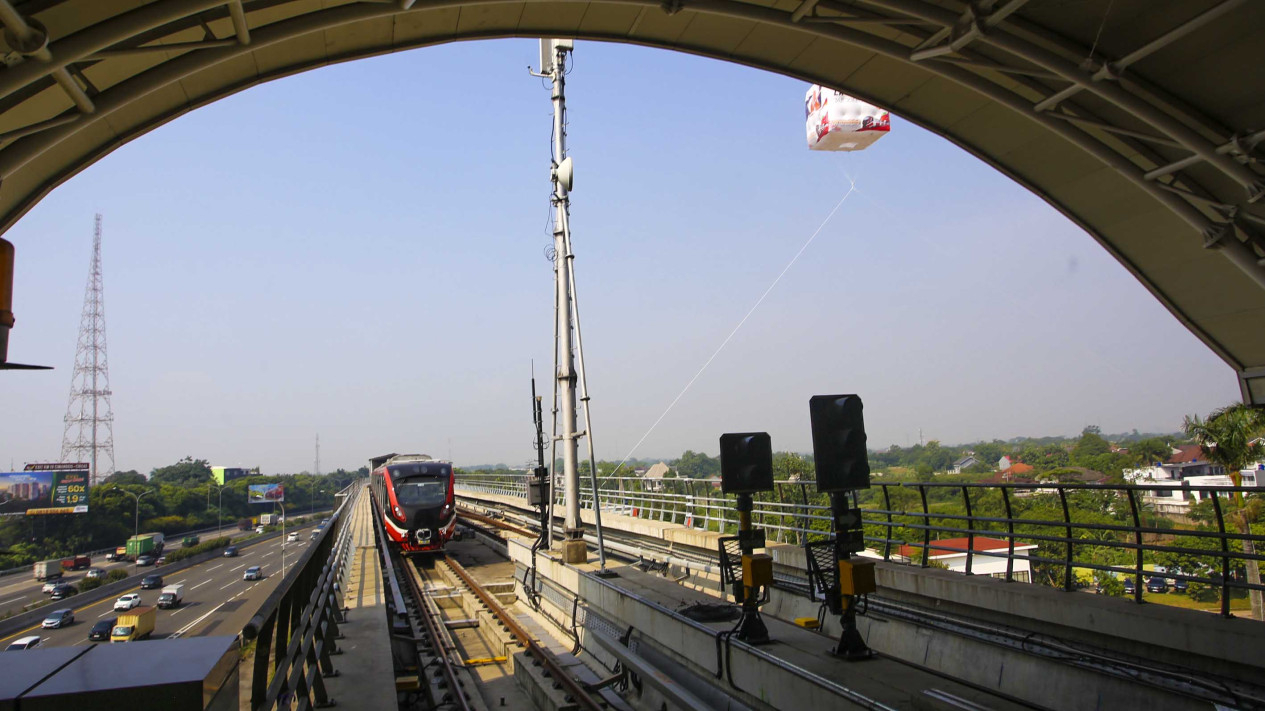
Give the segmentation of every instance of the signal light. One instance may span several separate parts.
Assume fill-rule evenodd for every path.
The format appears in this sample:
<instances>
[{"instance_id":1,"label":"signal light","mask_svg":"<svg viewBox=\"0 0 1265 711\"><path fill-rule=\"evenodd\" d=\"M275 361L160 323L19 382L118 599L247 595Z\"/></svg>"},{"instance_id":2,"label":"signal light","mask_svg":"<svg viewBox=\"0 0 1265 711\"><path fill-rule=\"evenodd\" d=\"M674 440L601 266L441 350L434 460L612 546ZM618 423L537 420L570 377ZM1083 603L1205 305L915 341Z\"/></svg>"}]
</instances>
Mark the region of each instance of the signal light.
<instances>
[{"instance_id":1,"label":"signal light","mask_svg":"<svg viewBox=\"0 0 1265 711\"><path fill-rule=\"evenodd\" d=\"M810 398L810 415L818 492L831 492L870 488L870 472L860 396L853 394L842 395L821 395Z\"/></svg>"},{"instance_id":2,"label":"signal light","mask_svg":"<svg viewBox=\"0 0 1265 711\"><path fill-rule=\"evenodd\" d=\"M751 493L773 490L773 480L771 439L767 432L756 433L727 433L720 436L720 449L722 493Z\"/></svg>"}]
</instances>

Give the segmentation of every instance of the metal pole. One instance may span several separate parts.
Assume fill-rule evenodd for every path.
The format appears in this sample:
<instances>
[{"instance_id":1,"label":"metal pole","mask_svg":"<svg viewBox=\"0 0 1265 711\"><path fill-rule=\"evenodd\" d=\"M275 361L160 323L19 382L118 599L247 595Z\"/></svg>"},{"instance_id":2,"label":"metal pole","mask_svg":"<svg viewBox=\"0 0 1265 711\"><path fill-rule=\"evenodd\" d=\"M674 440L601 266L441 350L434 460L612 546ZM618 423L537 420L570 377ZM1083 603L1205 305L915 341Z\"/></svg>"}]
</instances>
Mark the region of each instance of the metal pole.
<instances>
[{"instance_id":1,"label":"metal pole","mask_svg":"<svg viewBox=\"0 0 1265 711\"><path fill-rule=\"evenodd\" d=\"M579 539L582 534L579 495L576 394L576 375L574 364L570 278L571 263L567 237L567 220L568 192L556 172L566 156L565 135L565 62L569 47L553 43L553 66L547 71L552 81L553 127L553 174L555 218L554 232L555 248L557 350L559 362L556 375L561 398L562 432L561 441L565 482L565 508L564 529L568 539Z\"/></svg>"}]
</instances>

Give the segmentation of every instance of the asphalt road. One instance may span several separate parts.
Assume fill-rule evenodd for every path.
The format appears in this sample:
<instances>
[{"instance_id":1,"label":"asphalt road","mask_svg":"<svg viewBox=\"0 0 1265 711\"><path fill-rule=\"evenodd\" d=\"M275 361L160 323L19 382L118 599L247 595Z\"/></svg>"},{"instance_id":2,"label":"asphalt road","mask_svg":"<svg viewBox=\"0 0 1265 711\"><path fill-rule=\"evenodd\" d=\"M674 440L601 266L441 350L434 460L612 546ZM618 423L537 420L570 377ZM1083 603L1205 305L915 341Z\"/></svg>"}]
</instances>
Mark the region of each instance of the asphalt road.
<instances>
[{"instance_id":1,"label":"asphalt road","mask_svg":"<svg viewBox=\"0 0 1265 711\"><path fill-rule=\"evenodd\" d=\"M283 572L289 570L309 544L313 524L299 529L299 542L283 545L284 538L280 537L243 549L239 556L230 558L218 557L164 577L164 585L185 584L184 599L180 607L158 610L155 630L150 639L238 633L280 581ZM97 620L116 616L113 606L117 596L84 606L76 605L73 597L41 608L48 611L69 608L74 611L75 623L59 629L44 629L37 625L0 639L0 649L18 638L38 634L42 637L42 646L66 646L90 644L87 635ZM163 568L138 568L129 579L136 585L118 594L140 593L143 606L155 606L161 589L139 590L141 578L151 573L163 574ZM260 581L243 581L244 569L261 564L267 577ZM285 558L284 571L282 567L283 550Z\"/></svg>"}]
</instances>

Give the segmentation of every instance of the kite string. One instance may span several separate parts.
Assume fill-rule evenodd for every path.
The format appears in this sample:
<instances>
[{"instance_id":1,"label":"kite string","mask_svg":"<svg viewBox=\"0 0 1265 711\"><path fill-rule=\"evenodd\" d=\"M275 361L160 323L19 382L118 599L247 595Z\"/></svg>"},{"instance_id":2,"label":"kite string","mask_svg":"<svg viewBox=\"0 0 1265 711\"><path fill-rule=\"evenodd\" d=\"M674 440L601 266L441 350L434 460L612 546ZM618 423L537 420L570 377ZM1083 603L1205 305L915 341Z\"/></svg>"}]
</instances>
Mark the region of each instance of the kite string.
<instances>
[{"instance_id":1,"label":"kite string","mask_svg":"<svg viewBox=\"0 0 1265 711\"><path fill-rule=\"evenodd\" d=\"M655 429L710 365L738 332L817 237L851 195L856 191L856 182L849 176L849 187L830 212L749 310L719 346L654 422L612 472L609 476L614 477Z\"/></svg>"}]
</instances>

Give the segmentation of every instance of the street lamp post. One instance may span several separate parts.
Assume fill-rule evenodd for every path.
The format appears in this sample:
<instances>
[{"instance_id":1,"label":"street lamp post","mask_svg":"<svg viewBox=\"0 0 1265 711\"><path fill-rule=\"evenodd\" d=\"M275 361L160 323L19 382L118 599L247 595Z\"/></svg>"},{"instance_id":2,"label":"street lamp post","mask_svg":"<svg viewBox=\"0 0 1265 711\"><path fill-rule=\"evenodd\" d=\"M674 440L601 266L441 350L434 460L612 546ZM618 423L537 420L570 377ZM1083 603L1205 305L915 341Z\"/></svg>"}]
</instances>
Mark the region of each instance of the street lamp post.
<instances>
[{"instance_id":1,"label":"street lamp post","mask_svg":"<svg viewBox=\"0 0 1265 711\"><path fill-rule=\"evenodd\" d=\"M135 500L134 534L133 538L137 538L139 531L139 501L144 496L155 492L153 491L155 490L149 489L138 495L132 492L116 487L113 490L133 496Z\"/></svg>"},{"instance_id":2,"label":"street lamp post","mask_svg":"<svg viewBox=\"0 0 1265 711\"><path fill-rule=\"evenodd\" d=\"M217 507L217 538L222 537L222 497L223 489L227 487L227 485L222 485L218 487L217 500L218 498Z\"/></svg>"}]
</instances>

